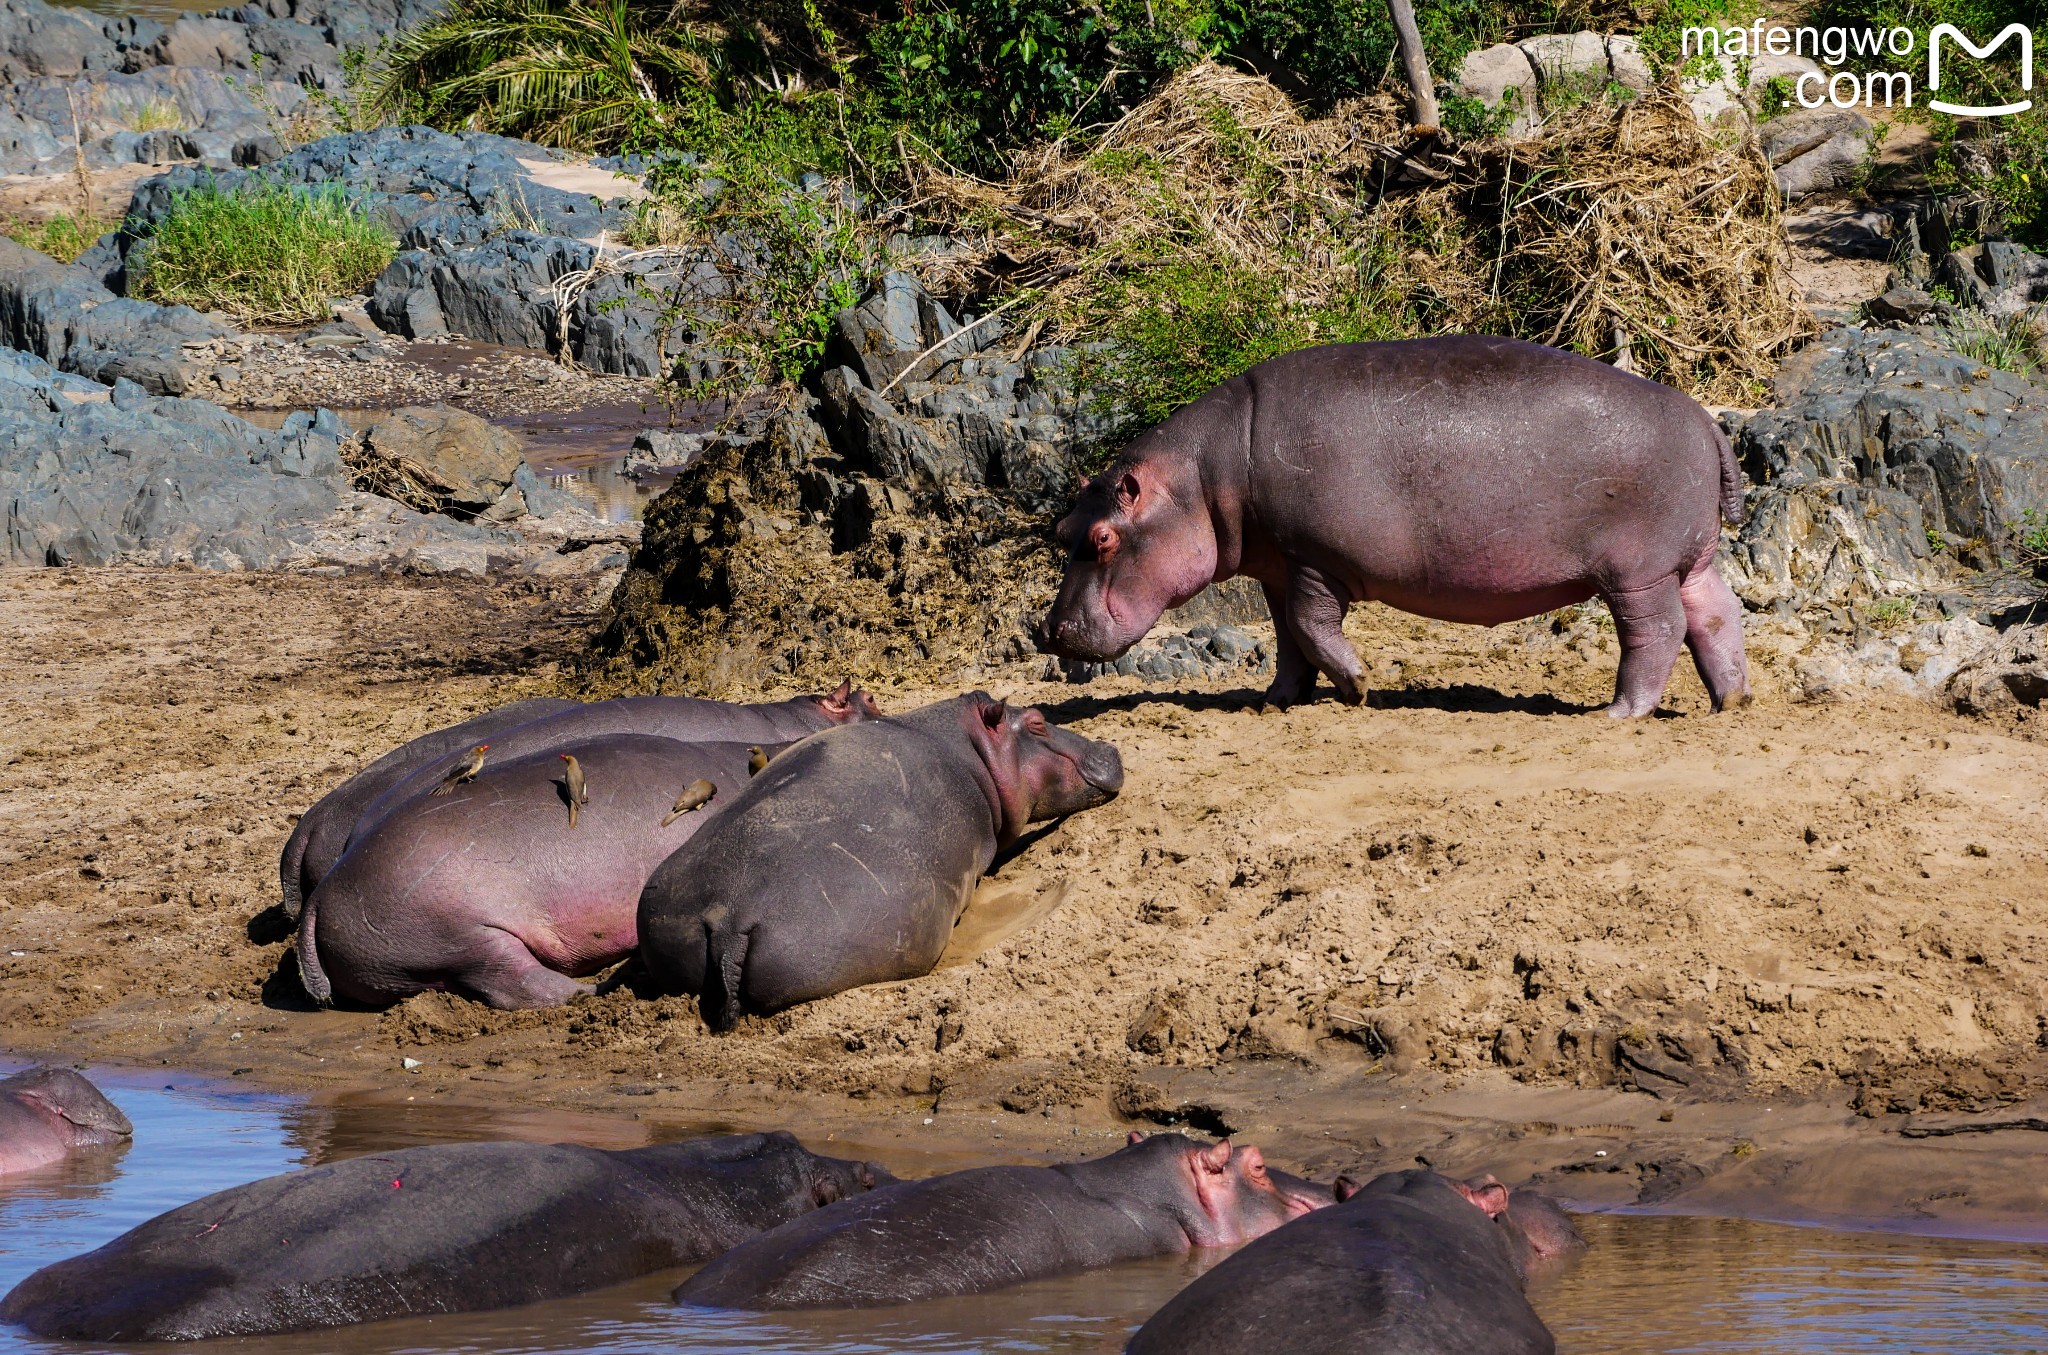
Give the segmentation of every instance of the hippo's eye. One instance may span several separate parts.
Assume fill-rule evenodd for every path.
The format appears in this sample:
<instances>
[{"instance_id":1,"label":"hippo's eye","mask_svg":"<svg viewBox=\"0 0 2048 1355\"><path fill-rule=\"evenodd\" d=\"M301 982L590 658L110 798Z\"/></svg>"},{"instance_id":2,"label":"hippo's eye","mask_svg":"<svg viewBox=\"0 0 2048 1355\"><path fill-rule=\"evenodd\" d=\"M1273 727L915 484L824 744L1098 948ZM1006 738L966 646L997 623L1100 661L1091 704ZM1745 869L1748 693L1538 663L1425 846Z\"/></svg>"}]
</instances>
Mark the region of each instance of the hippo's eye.
<instances>
[{"instance_id":1,"label":"hippo's eye","mask_svg":"<svg viewBox=\"0 0 2048 1355\"><path fill-rule=\"evenodd\" d=\"M1118 543L1117 533L1108 523L1096 523L1089 533L1089 542L1099 557L1106 557L1114 553Z\"/></svg>"}]
</instances>

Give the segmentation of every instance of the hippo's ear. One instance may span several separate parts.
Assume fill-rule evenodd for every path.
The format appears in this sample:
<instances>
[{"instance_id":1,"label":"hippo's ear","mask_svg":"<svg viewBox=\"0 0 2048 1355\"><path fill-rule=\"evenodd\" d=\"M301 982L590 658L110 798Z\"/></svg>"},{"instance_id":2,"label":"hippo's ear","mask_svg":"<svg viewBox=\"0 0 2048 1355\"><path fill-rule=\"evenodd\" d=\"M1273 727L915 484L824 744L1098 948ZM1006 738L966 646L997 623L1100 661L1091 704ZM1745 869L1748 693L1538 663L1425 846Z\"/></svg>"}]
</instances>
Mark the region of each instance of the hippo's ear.
<instances>
[{"instance_id":1,"label":"hippo's ear","mask_svg":"<svg viewBox=\"0 0 2048 1355\"><path fill-rule=\"evenodd\" d=\"M992 730L1000 728L1006 719L1008 712L1006 702L999 700L992 700L982 708L981 715L985 727Z\"/></svg>"},{"instance_id":2,"label":"hippo's ear","mask_svg":"<svg viewBox=\"0 0 2048 1355\"><path fill-rule=\"evenodd\" d=\"M1333 1195L1336 1202L1341 1204L1349 1199L1359 1191L1360 1185L1352 1178L1347 1175L1339 1175L1333 1185Z\"/></svg>"},{"instance_id":3,"label":"hippo's ear","mask_svg":"<svg viewBox=\"0 0 2048 1355\"><path fill-rule=\"evenodd\" d=\"M844 1191L838 1182L829 1176L821 1176L814 1180L812 1188L812 1197L816 1205L821 1208L844 1198Z\"/></svg>"},{"instance_id":4,"label":"hippo's ear","mask_svg":"<svg viewBox=\"0 0 2048 1355\"><path fill-rule=\"evenodd\" d=\"M1138 505L1143 494L1143 483L1134 470L1126 470L1117 479L1115 489L1117 505L1120 511L1128 513Z\"/></svg>"},{"instance_id":5,"label":"hippo's ear","mask_svg":"<svg viewBox=\"0 0 2048 1355\"><path fill-rule=\"evenodd\" d=\"M1492 1218L1499 1218L1507 1209L1509 1190L1490 1174L1469 1182L1453 1181L1453 1186L1471 1203Z\"/></svg>"},{"instance_id":6,"label":"hippo's ear","mask_svg":"<svg viewBox=\"0 0 2048 1355\"><path fill-rule=\"evenodd\" d=\"M1234 1151L1229 1139L1223 1139L1203 1150L1199 1150L1196 1155L1203 1168L1212 1173L1221 1173L1228 1167Z\"/></svg>"},{"instance_id":7,"label":"hippo's ear","mask_svg":"<svg viewBox=\"0 0 2048 1355\"><path fill-rule=\"evenodd\" d=\"M1141 1131L1131 1130L1127 1137L1127 1145L1133 1146L1145 1142L1147 1137Z\"/></svg>"},{"instance_id":8,"label":"hippo's ear","mask_svg":"<svg viewBox=\"0 0 2048 1355\"><path fill-rule=\"evenodd\" d=\"M825 697L822 703L827 709L837 713L844 713L849 707L852 690L850 678L843 680L839 687Z\"/></svg>"}]
</instances>

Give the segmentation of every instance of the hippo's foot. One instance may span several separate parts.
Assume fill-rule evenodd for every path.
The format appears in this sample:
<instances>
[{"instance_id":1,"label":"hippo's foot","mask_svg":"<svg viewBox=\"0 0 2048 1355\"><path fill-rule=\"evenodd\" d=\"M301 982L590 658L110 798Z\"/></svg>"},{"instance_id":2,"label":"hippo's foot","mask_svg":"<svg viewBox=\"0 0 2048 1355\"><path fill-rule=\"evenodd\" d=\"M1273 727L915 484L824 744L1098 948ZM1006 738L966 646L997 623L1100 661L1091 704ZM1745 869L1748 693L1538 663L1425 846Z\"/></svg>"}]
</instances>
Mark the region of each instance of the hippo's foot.
<instances>
[{"instance_id":1,"label":"hippo's foot","mask_svg":"<svg viewBox=\"0 0 2048 1355\"><path fill-rule=\"evenodd\" d=\"M524 942L510 933L487 927L472 967L456 981L459 988L496 1009L515 1010L559 1006L577 998L590 996L591 990L583 984L540 963Z\"/></svg>"}]
</instances>

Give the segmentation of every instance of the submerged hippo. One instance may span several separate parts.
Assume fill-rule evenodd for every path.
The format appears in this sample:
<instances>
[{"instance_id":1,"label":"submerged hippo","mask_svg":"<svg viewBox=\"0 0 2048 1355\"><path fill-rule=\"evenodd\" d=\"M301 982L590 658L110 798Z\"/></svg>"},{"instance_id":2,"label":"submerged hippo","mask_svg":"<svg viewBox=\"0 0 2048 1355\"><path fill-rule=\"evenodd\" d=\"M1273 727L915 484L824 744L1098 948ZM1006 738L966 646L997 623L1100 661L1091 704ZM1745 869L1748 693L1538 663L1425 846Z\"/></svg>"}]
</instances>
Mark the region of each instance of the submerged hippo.
<instances>
[{"instance_id":1,"label":"submerged hippo","mask_svg":"<svg viewBox=\"0 0 2048 1355\"><path fill-rule=\"evenodd\" d=\"M702 1261L763 1230L874 1185L879 1175L867 1164L817 1157L780 1132L740 1135L611 1152L569 1144L479 1143L419 1147L342 1161L237 1186L160 1215L91 1252L39 1269L0 1301L0 1321L17 1322L45 1338L102 1342L185 1340L327 1328L397 1316L497 1309L591 1290Z\"/></svg>"},{"instance_id":2,"label":"submerged hippo","mask_svg":"<svg viewBox=\"0 0 2048 1355\"><path fill-rule=\"evenodd\" d=\"M832 693L757 705L742 705L689 697L635 697L588 703L550 697L517 702L414 740L383 756L319 800L297 823L280 856L282 908L295 921L303 903L340 858L355 833L382 818L395 805L430 788L468 749L489 744L490 760L501 761L577 740L617 733L647 734L694 742L786 743L831 725L880 716L870 696L846 683Z\"/></svg>"},{"instance_id":3,"label":"submerged hippo","mask_svg":"<svg viewBox=\"0 0 2048 1355\"><path fill-rule=\"evenodd\" d=\"M1716 710L1749 699L1740 607L1713 565L1722 522L1741 522L1744 485L1725 435L1699 405L1678 391L1578 356L1506 338L1460 337L1314 347L1265 362L1212 390L1136 440L1084 489L1056 533L1071 557L1042 639L1055 653L1094 661L1119 657L1160 618L1210 584L1242 574L1259 580L1276 623L1277 671L1265 699L1279 707L1309 699L1320 669L1350 704L1364 700L1361 662L1340 629L1351 604L1373 600L1436 619L1494 626L1600 596L1610 606L1622 652L1611 715L1642 716L1656 708L1682 643L1689 647Z\"/></svg>"},{"instance_id":4,"label":"submerged hippo","mask_svg":"<svg viewBox=\"0 0 2048 1355\"><path fill-rule=\"evenodd\" d=\"M1143 1138L1105 1158L1051 1167L992 1166L890 1185L766 1232L710 1263L674 1291L678 1303L751 1310L876 1307L984 1292L1022 1282L1132 1260L1242 1243L1331 1202L1327 1191L1293 1194L1275 1188L1257 1148L1202 1144L1175 1133Z\"/></svg>"},{"instance_id":5,"label":"submerged hippo","mask_svg":"<svg viewBox=\"0 0 2048 1355\"><path fill-rule=\"evenodd\" d=\"M1115 748L1051 726L1036 708L1012 707L979 691L901 715L828 731L797 744L764 768L722 814L654 870L641 896L638 931L643 961L659 983L697 996L711 1029L729 1030L743 1012L767 1013L861 985L927 974L937 962L978 878L1027 825L1104 804L1122 787L1122 766Z\"/></svg>"},{"instance_id":6,"label":"submerged hippo","mask_svg":"<svg viewBox=\"0 0 2048 1355\"><path fill-rule=\"evenodd\" d=\"M1510 1221L1510 1192L1491 1178L1468 1184L1422 1169L1383 1174L1359 1189L1340 1181L1341 1203L1274 1232L1208 1270L1149 1319L1125 1348L1129 1355L1476 1355L1553 1355L1554 1339L1523 1295L1523 1279L1534 1262L1584 1244L1556 1206L1536 1196Z\"/></svg>"},{"instance_id":7,"label":"submerged hippo","mask_svg":"<svg viewBox=\"0 0 2048 1355\"><path fill-rule=\"evenodd\" d=\"M551 1006L590 991L572 977L595 973L633 952L640 893L650 873L747 784L750 744L695 744L646 735L613 735L485 765L476 776L441 795L420 796L391 813L356 841L309 897L300 918L297 953L302 982L315 1000L386 1004L425 990L454 990L503 1009ZM700 780L711 783L715 796L693 812L669 814L681 794Z\"/></svg>"},{"instance_id":8,"label":"submerged hippo","mask_svg":"<svg viewBox=\"0 0 2048 1355\"><path fill-rule=\"evenodd\" d=\"M35 1169L61 1160L75 1150L119 1142L132 1136L132 1126L127 1117L84 1077L68 1068L36 1067L0 1080L0 1175Z\"/></svg>"}]
</instances>

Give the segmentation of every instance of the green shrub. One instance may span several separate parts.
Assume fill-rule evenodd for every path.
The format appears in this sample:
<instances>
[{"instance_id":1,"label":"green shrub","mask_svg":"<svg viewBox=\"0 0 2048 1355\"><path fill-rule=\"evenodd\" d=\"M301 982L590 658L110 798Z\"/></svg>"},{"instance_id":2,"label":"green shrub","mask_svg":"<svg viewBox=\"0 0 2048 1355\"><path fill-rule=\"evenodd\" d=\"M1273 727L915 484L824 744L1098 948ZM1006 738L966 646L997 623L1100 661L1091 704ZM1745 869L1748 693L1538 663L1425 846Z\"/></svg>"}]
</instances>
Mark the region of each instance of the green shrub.
<instances>
[{"instance_id":1,"label":"green shrub","mask_svg":"<svg viewBox=\"0 0 2048 1355\"><path fill-rule=\"evenodd\" d=\"M137 269L140 294L152 300L221 312L245 322L302 323L326 318L328 299L363 290L392 260L397 244L389 232L372 222L339 184L311 191L252 177L231 190L209 183L178 193L139 248Z\"/></svg>"},{"instance_id":2,"label":"green shrub","mask_svg":"<svg viewBox=\"0 0 2048 1355\"><path fill-rule=\"evenodd\" d=\"M3 234L19 243L67 263L72 262L114 224L82 213L61 212L41 221L15 220L7 225Z\"/></svg>"}]
</instances>

